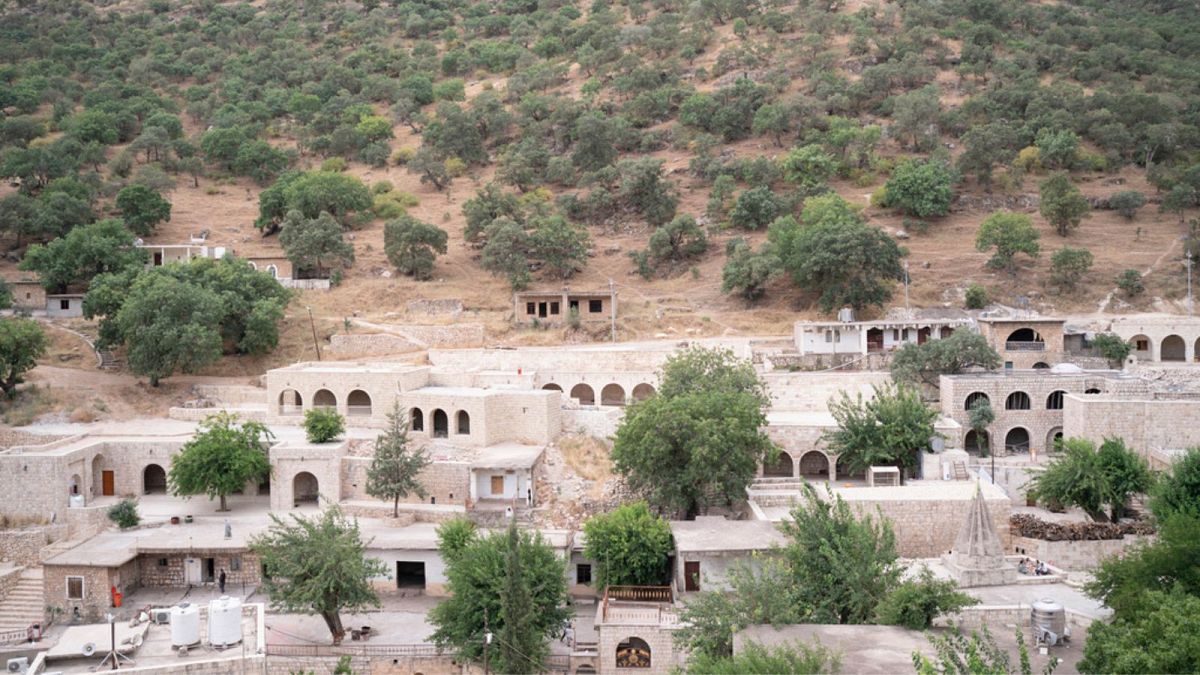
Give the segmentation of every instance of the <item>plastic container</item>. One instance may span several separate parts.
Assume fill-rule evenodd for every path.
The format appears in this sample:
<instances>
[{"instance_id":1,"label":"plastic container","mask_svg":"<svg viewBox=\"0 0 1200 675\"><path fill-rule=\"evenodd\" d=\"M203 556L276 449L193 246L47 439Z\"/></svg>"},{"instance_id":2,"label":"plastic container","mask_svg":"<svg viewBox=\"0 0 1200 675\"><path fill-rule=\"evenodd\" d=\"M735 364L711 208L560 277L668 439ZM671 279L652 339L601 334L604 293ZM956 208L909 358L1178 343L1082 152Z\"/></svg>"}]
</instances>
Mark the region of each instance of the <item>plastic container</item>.
<instances>
[{"instance_id":1,"label":"plastic container","mask_svg":"<svg viewBox=\"0 0 1200 675\"><path fill-rule=\"evenodd\" d=\"M240 599L222 595L220 598L212 600L209 605L208 618L208 642L215 647L223 647L239 643L243 639L242 630L242 604Z\"/></svg>"},{"instance_id":2,"label":"plastic container","mask_svg":"<svg viewBox=\"0 0 1200 675\"><path fill-rule=\"evenodd\" d=\"M171 609L170 625L171 629L171 641L173 647L188 647L200 643L200 619L198 606L188 603L183 603Z\"/></svg>"}]
</instances>

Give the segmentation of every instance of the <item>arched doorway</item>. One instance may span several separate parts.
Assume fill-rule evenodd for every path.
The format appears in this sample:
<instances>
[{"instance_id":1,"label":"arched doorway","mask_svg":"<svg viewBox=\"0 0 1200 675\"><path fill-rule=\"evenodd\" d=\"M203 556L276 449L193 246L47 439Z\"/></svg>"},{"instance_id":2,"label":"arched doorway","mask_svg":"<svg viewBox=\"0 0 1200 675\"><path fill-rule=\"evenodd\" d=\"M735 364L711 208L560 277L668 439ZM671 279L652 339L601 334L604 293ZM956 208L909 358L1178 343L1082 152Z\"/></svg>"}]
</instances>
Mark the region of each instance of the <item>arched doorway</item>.
<instances>
[{"instance_id":1,"label":"arched doorway","mask_svg":"<svg viewBox=\"0 0 1200 675\"><path fill-rule=\"evenodd\" d=\"M1045 447L1047 452L1057 451L1059 442L1063 439L1063 432L1061 427L1055 427L1047 434Z\"/></svg>"},{"instance_id":2,"label":"arched doorway","mask_svg":"<svg viewBox=\"0 0 1200 675\"><path fill-rule=\"evenodd\" d=\"M449 434L449 424L447 414L442 409L435 409L432 414L433 434L433 438L447 438Z\"/></svg>"},{"instance_id":3,"label":"arched doorway","mask_svg":"<svg viewBox=\"0 0 1200 675\"><path fill-rule=\"evenodd\" d=\"M1015 427L1009 430L1005 437L1005 448L1007 452L1013 453L1028 452L1030 448L1030 436L1028 430L1021 427Z\"/></svg>"},{"instance_id":4,"label":"arched doorway","mask_svg":"<svg viewBox=\"0 0 1200 675\"><path fill-rule=\"evenodd\" d=\"M813 450L806 453L801 457L800 464L800 475L807 477L828 477L830 473L830 463L828 457L820 451Z\"/></svg>"},{"instance_id":5,"label":"arched doorway","mask_svg":"<svg viewBox=\"0 0 1200 675\"><path fill-rule=\"evenodd\" d=\"M330 391L326 389L320 389L314 394L313 401L313 406L317 408L336 408L337 404L336 396Z\"/></svg>"},{"instance_id":6,"label":"arched doorway","mask_svg":"<svg viewBox=\"0 0 1200 675\"><path fill-rule=\"evenodd\" d=\"M143 482L144 494L165 494L167 490L167 476L165 470L160 465L154 464L150 464L145 467L143 474Z\"/></svg>"},{"instance_id":7,"label":"arched doorway","mask_svg":"<svg viewBox=\"0 0 1200 675\"><path fill-rule=\"evenodd\" d=\"M785 477L790 478L795 476L795 468L793 459L791 455L784 451L780 451L775 462L763 465L763 477Z\"/></svg>"},{"instance_id":8,"label":"arched doorway","mask_svg":"<svg viewBox=\"0 0 1200 675\"><path fill-rule=\"evenodd\" d=\"M105 457L101 454L96 454L92 461L92 487L91 491L93 496L115 496L115 476L114 471L108 469Z\"/></svg>"},{"instance_id":9,"label":"arched doorway","mask_svg":"<svg viewBox=\"0 0 1200 675\"><path fill-rule=\"evenodd\" d=\"M347 401L348 415L353 416L370 416L372 413L372 402L368 393L362 390L355 389L348 394Z\"/></svg>"},{"instance_id":10,"label":"arched doorway","mask_svg":"<svg viewBox=\"0 0 1200 675\"><path fill-rule=\"evenodd\" d=\"M1149 337L1144 335L1139 334L1130 339L1130 343L1132 347L1131 355L1136 357L1140 361L1151 361L1153 358L1153 344Z\"/></svg>"},{"instance_id":11,"label":"arched doorway","mask_svg":"<svg viewBox=\"0 0 1200 675\"><path fill-rule=\"evenodd\" d=\"M1006 410L1031 410L1031 400L1027 393L1020 391L1014 391L1007 397L1005 406Z\"/></svg>"},{"instance_id":12,"label":"arched doorway","mask_svg":"<svg viewBox=\"0 0 1200 675\"><path fill-rule=\"evenodd\" d=\"M575 399L579 405L595 405L595 396L594 391L590 385L581 383L574 386L570 392L570 398Z\"/></svg>"},{"instance_id":13,"label":"arched doorway","mask_svg":"<svg viewBox=\"0 0 1200 675\"><path fill-rule=\"evenodd\" d=\"M68 495L81 495L83 490L82 479L78 474L74 474L69 478L68 485Z\"/></svg>"},{"instance_id":14,"label":"arched doorway","mask_svg":"<svg viewBox=\"0 0 1200 675\"><path fill-rule=\"evenodd\" d=\"M1164 338L1160 347L1160 360L1166 362L1181 362L1186 361L1186 345L1184 339L1178 335L1171 335Z\"/></svg>"},{"instance_id":15,"label":"arched doorway","mask_svg":"<svg viewBox=\"0 0 1200 675\"><path fill-rule=\"evenodd\" d=\"M470 417L468 411L458 411L456 415L456 433L460 435L470 435Z\"/></svg>"},{"instance_id":16,"label":"arched doorway","mask_svg":"<svg viewBox=\"0 0 1200 675\"><path fill-rule=\"evenodd\" d=\"M649 645L642 639L635 637L630 637L618 644L615 653L615 663L617 668L626 668L647 669L651 668L652 660L652 654Z\"/></svg>"},{"instance_id":17,"label":"arched doorway","mask_svg":"<svg viewBox=\"0 0 1200 675\"><path fill-rule=\"evenodd\" d=\"M655 388L651 385L647 383L640 383L635 386L632 391L632 398L636 401L640 401L645 400L656 394Z\"/></svg>"},{"instance_id":18,"label":"arched doorway","mask_svg":"<svg viewBox=\"0 0 1200 675\"><path fill-rule=\"evenodd\" d=\"M1197 339L1194 345L1193 354L1193 360L1200 363L1200 338Z\"/></svg>"},{"instance_id":19,"label":"arched doorway","mask_svg":"<svg viewBox=\"0 0 1200 675\"><path fill-rule=\"evenodd\" d=\"M286 389L279 393L279 415L288 415L301 414L303 411L303 403L302 398L298 391L291 389Z\"/></svg>"},{"instance_id":20,"label":"arched doorway","mask_svg":"<svg viewBox=\"0 0 1200 675\"><path fill-rule=\"evenodd\" d=\"M980 434L972 429L968 430L964 438L964 450L969 453L976 454L983 454L985 448L990 448L990 440L987 431Z\"/></svg>"},{"instance_id":21,"label":"arched doorway","mask_svg":"<svg viewBox=\"0 0 1200 675\"><path fill-rule=\"evenodd\" d=\"M299 506L303 504L316 504L319 499L319 484L318 480L312 473L306 472L298 472L293 479L293 496L294 506Z\"/></svg>"},{"instance_id":22,"label":"arched doorway","mask_svg":"<svg viewBox=\"0 0 1200 675\"><path fill-rule=\"evenodd\" d=\"M990 403L989 397L984 392L973 392L966 397L964 405L964 410L972 410L978 402L983 402Z\"/></svg>"},{"instance_id":23,"label":"arched doorway","mask_svg":"<svg viewBox=\"0 0 1200 675\"><path fill-rule=\"evenodd\" d=\"M413 431L424 431L424 417L422 411L418 408L411 408L411 414L410 429Z\"/></svg>"},{"instance_id":24,"label":"arched doorway","mask_svg":"<svg viewBox=\"0 0 1200 675\"><path fill-rule=\"evenodd\" d=\"M561 386L555 383L548 383L542 386L542 390L548 390L562 392L563 390Z\"/></svg>"},{"instance_id":25,"label":"arched doorway","mask_svg":"<svg viewBox=\"0 0 1200 675\"><path fill-rule=\"evenodd\" d=\"M612 383L603 387L601 394L601 404L609 406L621 406L625 405L625 394L623 389L619 384Z\"/></svg>"}]
</instances>

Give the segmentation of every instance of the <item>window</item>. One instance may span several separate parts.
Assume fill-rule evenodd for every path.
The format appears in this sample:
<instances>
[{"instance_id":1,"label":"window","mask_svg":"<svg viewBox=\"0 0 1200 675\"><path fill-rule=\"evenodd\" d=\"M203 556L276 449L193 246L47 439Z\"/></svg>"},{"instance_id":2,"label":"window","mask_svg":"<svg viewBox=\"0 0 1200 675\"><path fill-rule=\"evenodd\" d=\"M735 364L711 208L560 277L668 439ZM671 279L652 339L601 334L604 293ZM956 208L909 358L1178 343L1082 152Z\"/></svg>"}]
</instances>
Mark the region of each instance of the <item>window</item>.
<instances>
[{"instance_id":1,"label":"window","mask_svg":"<svg viewBox=\"0 0 1200 675\"><path fill-rule=\"evenodd\" d=\"M970 411L980 402L986 403L990 403L989 397L984 392L974 392L965 399L964 409Z\"/></svg>"},{"instance_id":2,"label":"window","mask_svg":"<svg viewBox=\"0 0 1200 675\"><path fill-rule=\"evenodd\" d=\"M536 314L536 303L532 302L526 302L526 312L528 315L532 315Z\"/></svg>"},{"instance_id":3,"label":"window","mask_svg":"<svg viewBox=\"0 0 1200 675\"><path fill-rule=\"evenodd\" d=\"M1008 410L1027 410L1031 409L1031 404L1029 396L1025 392L1017 391L1010 394L1007 398L1005 408Z\"/></svg>"},{"instance_id":4,"label":"window","mask_svg":"<svg viewBox=\"0 0 1200 675\"><path fill-rule=\"evenodd\" d=\"M1135 343L1135 351L1149 351L1149 339L1138 339Z\"/></svg>"},{"instance_id":5,"label":"window","mask_svg":"<svg viewBox=\"0 0 1200 675\"><path fill-rule=\"evenodd\" d=\"M590 585L592 581L592 568L591 564L577 564L576 573L576 583L582 585Z\"/></svg>"},{"instance_id":6,"label":"window","mask_svg":"<svg viewBox=\"0 0 1200 675\"><path fill-rule=\"evenodd\" d=\"M603 311L603 301L601 300L594 299L588 301L589 312L594 313L599 313Z\"/></svg>"},{"instance_id":7,"label":"window","mask_svg":"<svg viewBox=\"0 0 1200 675\"><path fill-rule=\"evenodd\" d=\"M1059 410L1063 409L1065 392L1060 390L1051 393L1048 397L1046 407L1051 410Z\"/></svg>"},{"instance_id":8,"label":"window","mask_svg":"<svg viewBox=\"0 0 1200 675\"><path fill-rule=\"evenodd\" d=\"M241 569L242 562L240 557L231 557L229 565L231 571L240 571Z\"/></svg>"},{"instance_id":9,"label":"window","mask_svg":"<svg viewBox=\"0 0 1200 675\"><path fill-rule=\"evenodd\" d=\"M825 342L830 344L833 340L833 334L832 330L826 330L825 333Z\"/></svg>"},{"instance_id":10,"label":"window","mask_svg":"<svg viewBox=\"0 0 1200 675\"><path fill-rule=\"evenodd\" d=\"M560 311L560 302L550 302L550 315L558 315Z\"/></svg>"},{"instance_id":11,"label":"window","mask_svg":"<svg viewBox=\"0 0 1200 675\"><path fill-rule=\"evenodd\" d=\"M568 303L569 310L573 310L578 312L579 308L579 304L580 304L578 300L569 300Z\"/></svg>"},{"instance_id":12,"label":"window","mask_svg":"<svg viewBox=\"0 0 1200 675\"><path fill-rule=\"evenodd\" d=\"M616 668L651 668L651 650L645 641L636 637L631 637L619 643L616 649Z\"/></svg>"},{"instance_id":13,"label":"window","mask_svg":"<svg viewBox=\"0 0 1200 675\"><path fill-rule=\"evenodd\" d=\"M169 562L167 558L159 558L157 561L157 567L169 567Z\"/></svg>"},{"instance_id":14,"label":"window","mask_svg":"<svg viewBox=\"0 0 1200 675\"><path fill-rule=\"evenodd\" d=\"M70 309L70 299L60 299L59 301L60 309L65 311Z\"/></svg>"},{"instance_id":15,"label":"window","mask_svg":"<svg viewBox=\"0 0 1200 675\"><path fill-rule=\"evenodd\" d=\"M900 334L898 329L892 329L893 341L899 341L900 339Z\"/></svg>"},{"instance_id":16,"label":"window","mask_svg":"<svg viewBox=\"0 0 1200 675\"><path fill-rule=\"evenodd\" d=\"M67 590L67 595L68 599L75 599L82 600L84 597L84 578L80 576L69 576L66 578Z\"/></svg>"}]
</instances>

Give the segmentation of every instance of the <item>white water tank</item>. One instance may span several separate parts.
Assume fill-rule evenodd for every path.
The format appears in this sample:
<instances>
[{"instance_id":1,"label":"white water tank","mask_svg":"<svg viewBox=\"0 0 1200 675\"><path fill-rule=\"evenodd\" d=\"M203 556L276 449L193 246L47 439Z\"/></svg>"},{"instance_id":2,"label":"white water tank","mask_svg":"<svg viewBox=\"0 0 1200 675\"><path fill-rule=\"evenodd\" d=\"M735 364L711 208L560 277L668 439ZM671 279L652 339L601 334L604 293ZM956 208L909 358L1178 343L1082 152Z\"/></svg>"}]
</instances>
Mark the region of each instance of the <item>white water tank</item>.
<instances>
[{"instance_id":1,"label":"white water tank","mask_svg":"<svg viewBox=\"0 0 1200 675\"><path fill-rule=\"evenodd\" d=\"M209 605L208 622L208 640L211 645L218 647L222 647L236 644L242 640L242 604L240 599L222 595L220 598L212 600Z\"/></svg>"},{"instance_id":2,"label":"white water tank","mask_svg":"<svg viewBox=\"0 0 1200 675\"><path fill-rule=\"evenodd\" d=\"M1039 641L1054 645L1063 639L1067 633L1065 609L1063 605L1055 600L1048 598L1043 598L1032 603L1031 610L1031 622L1035 635Z\"/></svg>"},{"instance_id":3,"label":"white water tank","mask_svg":"<svg viewBox=\"0 0 1200 675\"><path fill-rule=\"evenodd\" d=\"M182 647L195 645L200 642L200 619L198 606L190 603L183 603L172 608L170 621L171 641L173 647Z\"/></svg>"},{"instance_id":4,"label":"white water tank","mask_svg":"<svg viewBox=\"0 0 1200 675\"><path fill-rule=\"evenodd\" d=\"M83 495L79 494L69 496L69 508L81 508L85 506L85 500Z\"/></svg>"}]
</instances>

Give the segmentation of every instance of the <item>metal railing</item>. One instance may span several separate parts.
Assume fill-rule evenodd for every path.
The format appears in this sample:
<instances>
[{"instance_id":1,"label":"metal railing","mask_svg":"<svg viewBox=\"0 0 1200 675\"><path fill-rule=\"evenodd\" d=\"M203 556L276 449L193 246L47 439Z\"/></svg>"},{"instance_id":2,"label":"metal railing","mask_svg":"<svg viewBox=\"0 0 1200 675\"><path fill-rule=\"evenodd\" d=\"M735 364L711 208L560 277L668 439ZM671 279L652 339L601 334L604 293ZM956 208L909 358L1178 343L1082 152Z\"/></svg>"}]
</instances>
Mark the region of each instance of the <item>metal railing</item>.
<instances>
[{"instance_id":1,"label":"metal railing","mask_svg":"<svg viewBox=\"0 0 1200 675\"><path fill-rule=\"evenodd\" d=\"M1004 348L1008 351L1045 351L1045 342L1021 341L1007 341Z\"/></svg>"}]
</instances>

